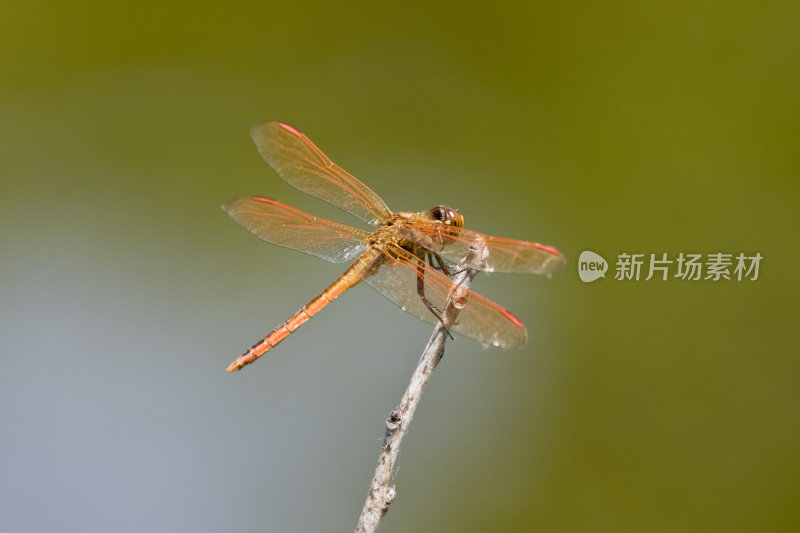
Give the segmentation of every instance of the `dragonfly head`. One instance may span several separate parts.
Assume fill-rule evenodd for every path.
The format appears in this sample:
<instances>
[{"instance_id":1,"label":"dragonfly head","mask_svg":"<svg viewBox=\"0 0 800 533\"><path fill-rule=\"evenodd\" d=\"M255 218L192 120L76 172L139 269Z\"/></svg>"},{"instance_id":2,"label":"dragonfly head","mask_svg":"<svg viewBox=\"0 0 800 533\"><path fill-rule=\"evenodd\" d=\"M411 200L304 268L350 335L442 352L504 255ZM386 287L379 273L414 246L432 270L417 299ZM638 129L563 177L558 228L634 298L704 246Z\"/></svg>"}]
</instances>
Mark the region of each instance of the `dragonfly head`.
<instances>
[{"instance_id":1,"label":"dragonfly head","mask_svg":"<svg viewBox=\"0 0 800 533\"><path fill-rule=\"evenodd\" d=\"M429 210L428 214L431 219L440 221L446 225L460 228L464 226L464 217L456 209L442 205L438 205Z\"/></svg>"}]
</instances>

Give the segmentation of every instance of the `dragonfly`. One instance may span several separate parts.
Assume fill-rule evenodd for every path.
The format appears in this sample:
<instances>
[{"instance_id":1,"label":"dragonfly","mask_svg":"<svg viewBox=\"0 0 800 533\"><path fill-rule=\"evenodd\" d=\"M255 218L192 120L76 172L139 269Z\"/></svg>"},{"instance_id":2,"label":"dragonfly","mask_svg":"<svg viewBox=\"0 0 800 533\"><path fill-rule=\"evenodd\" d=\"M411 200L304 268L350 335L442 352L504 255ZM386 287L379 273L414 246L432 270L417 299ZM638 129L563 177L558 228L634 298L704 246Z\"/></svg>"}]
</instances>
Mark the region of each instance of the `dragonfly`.
<instances>
[{"instance_id":1,"label":"dragonfly","mask_svg":"<svg viewBox=\"0 0 800 533\"><path fill-rule=\"evenodd\" d=\"M255 361L280 343L344 292L364 281L403 310L427 322L438 323L453 284L456 263L467 254L471 243L480 241L485 248L478 270L489 272L551 274L563 268L566 260L557 249L546 245L485 235L465 228L463 215L455 208L437 205L425 212L392 212L375 192L331 160L303 134L291 126L277 122L267 122L253 126L251 135L263 159L290 185L333 205L377 228L371 232L311 215L273 199L257 196L238 198L224 205L223 209L236 221L264 241L312 255L334 263L352 263L345 272L313 299L234 360L225 370L234 372ZM468 289L465 304L449 330L489 345L507 349L521 348L527 341L527 331L522 322L507 309Z\"/></svg>"}]
</instances>

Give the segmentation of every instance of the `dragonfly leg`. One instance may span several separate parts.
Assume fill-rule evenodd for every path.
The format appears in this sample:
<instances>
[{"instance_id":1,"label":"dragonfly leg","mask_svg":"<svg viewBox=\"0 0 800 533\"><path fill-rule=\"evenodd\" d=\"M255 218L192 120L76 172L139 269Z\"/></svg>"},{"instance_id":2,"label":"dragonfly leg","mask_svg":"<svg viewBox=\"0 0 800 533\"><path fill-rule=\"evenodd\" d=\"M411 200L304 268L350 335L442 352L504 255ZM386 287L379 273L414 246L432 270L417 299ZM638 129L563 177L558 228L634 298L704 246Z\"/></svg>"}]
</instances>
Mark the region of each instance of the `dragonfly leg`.
<instances>
[{"instance_id":1,"label":"dragonfly leg","mask_svg":"<svg viewBox=\"0 0 800 533\"><path fill-rule=\"evenodd\" d=\"M421 259L417 258L417 291L420 298L426 306L440 322L442 322L441 311L437 309L433 303L425 296L425 261ZM450 338L453 339L452 335L446 327L445 330ZM427 257L430 261L430 256Z\"/></svg>"},{"instance_id":2,"label":"dragonfly leg","mask_svg":"<svg viewBox=\"0 0 800 533\"><path fill-rule=\"evenodd\" d=\"M460 268L450 271L446 264L438 254L430 252L432 256L436 259L438 266L434 266L431 261L431 265L440 270L448 277L452 277L465 271L468 268Z\"/></svg>"},{"instance_id":3,"label":"dragonfly leg","mask_svg":"<svg viewBox=\"0 0 800 533\"><path fill-rule=\"evenodd\" d=\"M443 274L449 277L452 277L453 273L451 273L447 266L438 254L432 252L428 252L428 262L435 268L442 271ZM434 257L438 266L433 264L433 261Z\"/></svg>"}]
</instances>

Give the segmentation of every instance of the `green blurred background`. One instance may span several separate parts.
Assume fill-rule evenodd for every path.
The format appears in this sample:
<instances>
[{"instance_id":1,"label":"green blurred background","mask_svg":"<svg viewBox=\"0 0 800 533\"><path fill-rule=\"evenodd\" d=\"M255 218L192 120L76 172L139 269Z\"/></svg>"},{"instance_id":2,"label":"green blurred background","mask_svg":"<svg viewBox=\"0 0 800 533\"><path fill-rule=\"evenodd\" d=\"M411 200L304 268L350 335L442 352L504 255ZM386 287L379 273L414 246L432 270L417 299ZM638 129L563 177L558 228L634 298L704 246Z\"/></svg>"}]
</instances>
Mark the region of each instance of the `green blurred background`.
<instances>
[{"instance_id":1,"label":"green blurred background","mask_svg":"<svg viewBox=\"0 0 800 533\"><path fill-rule=\"evenodd\" d=\"M527 324L532 340L519 352L486 351L467 338L451 341L398 458L397 496L381 531L715 532L800 530L800 335L798 331L800 196L800 5L794 2L492 4L477 10L460 3L145 2L7 2L0 4L0 420L0 530L21 532L336 531L353 529L377 458L385 418L399 399L431 329L363 286L351 291L260 363L235 376L222 372L229 361L325 287L344 267L264 244L228 218L219 205L240 195L265 194L318 215L356 224L357 220L287 186L259 157L247 134L251 123L282 120L302 130L337 162L367 183L395 210L422 210L441 202L461 208L470 227L487 233L554 244L566 254L569 267L552 278L479 275L472 287L513 310ZM578 280L577 255L586 248L602 253L760 252L764 259L756 282Z\"/></svg>"}]
</instances>

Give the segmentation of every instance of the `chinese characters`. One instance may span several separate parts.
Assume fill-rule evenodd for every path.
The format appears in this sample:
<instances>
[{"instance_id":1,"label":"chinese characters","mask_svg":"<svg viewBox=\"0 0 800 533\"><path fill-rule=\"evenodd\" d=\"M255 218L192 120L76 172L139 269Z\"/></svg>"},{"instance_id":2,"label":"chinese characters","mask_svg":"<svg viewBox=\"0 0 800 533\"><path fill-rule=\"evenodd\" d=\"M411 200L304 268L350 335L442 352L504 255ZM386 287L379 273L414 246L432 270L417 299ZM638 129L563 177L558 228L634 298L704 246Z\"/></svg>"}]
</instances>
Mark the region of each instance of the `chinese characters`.
<instances>
[{"instance_id":1,"label":"chinese characters","mask_svg":"<svg viewBox=\"0 0 800 533\"><path fill-rule=\"evenodd\" d=\"M675 257L671 257L667 254L621 253L617 255L615 280L646 281L655 278L665 281L671 278L689 281L704 280L716 281L727 280L741 281L745 280L756 281L759 275L759 266L763 258L759 252L749 256L744 253L735 254L718 252L705 255L681 252Z\"/></svg>"}]
</instances>

